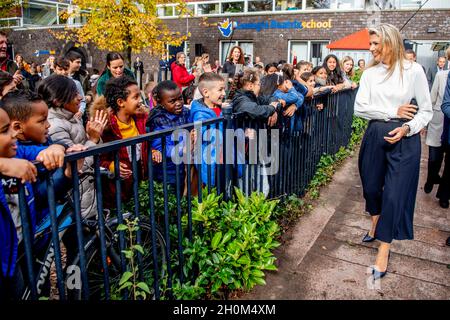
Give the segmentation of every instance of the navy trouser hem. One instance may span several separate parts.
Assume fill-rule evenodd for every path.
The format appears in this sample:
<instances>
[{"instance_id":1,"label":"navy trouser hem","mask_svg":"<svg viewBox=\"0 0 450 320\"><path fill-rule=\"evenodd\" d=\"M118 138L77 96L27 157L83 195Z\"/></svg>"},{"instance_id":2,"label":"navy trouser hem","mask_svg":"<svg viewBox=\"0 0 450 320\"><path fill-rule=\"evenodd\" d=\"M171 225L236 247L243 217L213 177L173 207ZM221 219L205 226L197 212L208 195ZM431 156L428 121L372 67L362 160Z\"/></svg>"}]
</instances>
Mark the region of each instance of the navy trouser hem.
<instances>
[{"instance_id":1,"label":"navy trouser hem","mask_svg":"<svg viewBox=\"0 0 450 320\"><path fill-rule=\"evenodd\" d=\"M375 239L382 242L389 243L389 244L392 243L393 240L412 240L415 238L413 237L398 237L390 238L380 237L376 235L375 234Z\"/></svg>"},{"instance_id":2,"label":"navy trouser hem","mask_svg":"<svg viewBox=\"0 0 450 320\"><path fill-rule=\"evenodd\" d=\"M402 240L410 239L413 232L413 218L419 177L421 145L419 134L405 138L394 144L390 144L383 139L388 133L397 127L401 126L401 123L381 122L371 122L364 136L360 151L359 168L367 212L372 216L380 215L374 236L381 241L389 243L394 239Z\"/></svg>"}]
</instances>

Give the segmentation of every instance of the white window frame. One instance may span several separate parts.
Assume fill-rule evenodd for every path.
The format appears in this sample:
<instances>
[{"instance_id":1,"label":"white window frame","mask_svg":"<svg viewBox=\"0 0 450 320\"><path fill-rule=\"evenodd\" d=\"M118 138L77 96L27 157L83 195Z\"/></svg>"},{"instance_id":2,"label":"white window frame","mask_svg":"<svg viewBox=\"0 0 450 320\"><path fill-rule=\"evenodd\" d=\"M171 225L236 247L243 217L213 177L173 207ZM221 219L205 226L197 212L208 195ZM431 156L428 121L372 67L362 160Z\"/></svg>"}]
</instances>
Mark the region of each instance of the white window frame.
<instances>
[{"instance_id":1,"label":"white window frame","mask_svg":"<svg viewBox=\"0 0 450 320\"><path fill-rule=\"evenodd\" d=\"M290 64L292 58L291 56L292 44L293 42L296 43L300 42L305 43L307 43L307 53L308 61L311 60L312 43L320 42L323 43L328 43L328 44L332 41L328 40L318 39L308 40L296 39L292 39L288 41L288 47L287 60Z\"/></svg>"},{"instance_id":2,"label":"white window frame","mask_svg":"<svg viewBox=\"0 0 450 320\"><path fill-rule=\"evenodd\" d=\"M241 39L235 40L233 39L232 41L224 40L220 40L219 45L219 60L223 66L222 60L223 61L225 62L226 56L224 60L222 56L223 43L231 43L231 47L236 46L238 46L240 42L252 43L253 45L253 50L254 48L254 40L246 40ZM251 58L254 59L254 56ZM253 56L254 54L254 52L253 51Z\"/></svg>"}]
</instances>

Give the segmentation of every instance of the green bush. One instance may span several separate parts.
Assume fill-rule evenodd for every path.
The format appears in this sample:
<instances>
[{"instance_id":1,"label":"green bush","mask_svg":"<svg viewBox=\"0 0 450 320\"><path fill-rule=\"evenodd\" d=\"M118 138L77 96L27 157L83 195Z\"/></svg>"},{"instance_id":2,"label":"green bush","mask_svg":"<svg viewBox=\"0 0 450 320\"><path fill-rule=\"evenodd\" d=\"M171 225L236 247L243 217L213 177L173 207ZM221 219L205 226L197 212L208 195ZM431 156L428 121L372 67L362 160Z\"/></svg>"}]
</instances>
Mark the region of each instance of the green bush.
<instances>
[{"instance_id":1,"label":"green bush","mask_svg":"<svg viewBox=\"0 0 450 320\"><path fill-rule=\"evenodd\" d=\"M275 239L279 233L279 225L271 218L278 202L277 200L267 200L262 193L254 193L247 199L240 190L235 189L236 197L234 202L228 202L222 201L222 196L214 193L205 195L201 204L195 198L193 202L193 222L195 227L203 226L203 234L196 233L190 243L186 238L184 245L185 265L183 271L186 279L193 279L193 271L197 276L194 283L189 282L182 284L175 278L172 293L176 299L224 298L230 290L251 290L256 284L265 285L264 270L277 270L274 263L276 258L271 251L280 245Z\"/></svg>"}]
</instances>

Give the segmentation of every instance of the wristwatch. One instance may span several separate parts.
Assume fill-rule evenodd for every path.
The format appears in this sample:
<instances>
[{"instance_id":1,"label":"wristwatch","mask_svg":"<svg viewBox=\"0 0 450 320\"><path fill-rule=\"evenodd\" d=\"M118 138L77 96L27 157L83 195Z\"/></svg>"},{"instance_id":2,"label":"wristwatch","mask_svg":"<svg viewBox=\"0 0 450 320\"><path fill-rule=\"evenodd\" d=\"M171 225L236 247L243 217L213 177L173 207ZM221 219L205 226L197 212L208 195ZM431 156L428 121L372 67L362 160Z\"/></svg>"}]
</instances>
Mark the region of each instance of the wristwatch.
<instances>
[{"instance_id":1,"label":"wristwatch","mask_svg":"<svg viewBox=\"0 0 450 320\"><path fill-rule=\"evenodd\" d=\"M409 125L405 123L405 124L402 125L402 127L406 128L406 134L407 136L410 132L410 126Z\"/></svg>"}]
</instances>

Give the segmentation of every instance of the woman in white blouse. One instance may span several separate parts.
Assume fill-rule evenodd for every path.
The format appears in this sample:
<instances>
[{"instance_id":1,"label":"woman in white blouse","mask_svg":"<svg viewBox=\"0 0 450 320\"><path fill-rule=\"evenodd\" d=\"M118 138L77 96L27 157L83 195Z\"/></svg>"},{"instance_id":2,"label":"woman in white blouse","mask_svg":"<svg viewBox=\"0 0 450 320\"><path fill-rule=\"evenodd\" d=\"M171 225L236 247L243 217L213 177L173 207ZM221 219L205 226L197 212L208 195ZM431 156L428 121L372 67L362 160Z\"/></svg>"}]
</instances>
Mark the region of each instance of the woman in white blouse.
<instances>
[{"instance_id":1,"label":"woman in white blouse","mask_svg":"<svg viewBox=\"0 0 450 320\"><path fill-rule=\"evenodd\" d=\"M363 73L355 102L355 115L371 120L362 142L359 159L359 167L366 204L366 211L372 216L372 228L363 239L364 242L370 242L376 239L380 241L378 252L373 270L374 280L383 277L387 270L391 240L413 239L413 217L419 176L421 145L419 132L432 119L432 106L425 73L420 65L406 60L402 38L397 28L389 24L382 24L378 28L370 29L370 48L373 58L371 65ZM414 98L417 102L417 106L410 104Z\"/></svg>"}]
</instances>

